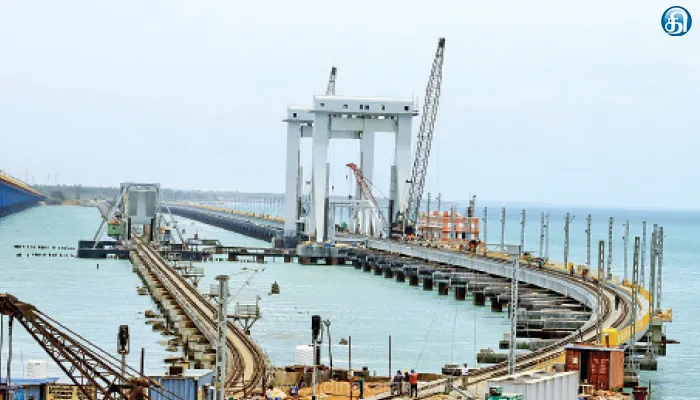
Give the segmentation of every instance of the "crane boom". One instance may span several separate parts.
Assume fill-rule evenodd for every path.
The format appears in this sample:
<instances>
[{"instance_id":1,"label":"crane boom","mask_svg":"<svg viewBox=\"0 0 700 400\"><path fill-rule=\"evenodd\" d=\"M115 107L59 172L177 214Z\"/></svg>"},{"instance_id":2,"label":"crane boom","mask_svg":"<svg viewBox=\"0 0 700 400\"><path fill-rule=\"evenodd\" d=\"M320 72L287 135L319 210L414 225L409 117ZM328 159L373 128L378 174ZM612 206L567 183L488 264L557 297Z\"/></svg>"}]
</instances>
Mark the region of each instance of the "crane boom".
<instances>
[{"instance_id":1,"label":"crane boom","mask_svg":"<svg viewBox=\"0 0 700 400\"><path fill-rule=\"evenodd\" d=\"M444 58L445 38L440 38L433 63L429 80L426 89L420 128L418 134L416 147L407 201L400 217L406 225L415 226L419 217L420 205L424 189L426 176L434 129L438 109L442 78L442 73Z\"/></svg>"},{"instance_id":2,"label":"crane boom","mask_svg":"<svg viewBox=\"0 0 700 400\"><path fill-rule=\"evenodd\" d=\"M335 94L336 79L337 73L337 69L334 65L331 70L327 87L326 94L326 95L330 96L334 96Z\"/></svg>"},{"instance_id":3,"label":"crane boom","mask_svg":"<svg viewBox=\"0 0 700 400\"><path fill-rule=\"evenodd\" d=\"M369 186L369 181L364 177L362 173L359 169L356 164L352 163L348 163L346 166L350 168L353 172L360 190L360 196L369 201L372 206L372 209L375 215L375 217L381 221L384 229L388 228L385 216L383 214Z\"/></svg>"},{"instance_id":4,"label":"crane boom","mask_svg":"<svg viewBox=\"0 0 700 400\"><path fill-rule=\"evenodd\" d=\"M155 382L127 366L123 370L119 360L40 311L30 304L22 302L10 294L0 294L0 315L10 315L10 321L16 319L56 363L72 382L77 385L85 398L100 400L147 400L157 394L169 400L181 399Z\"/></svg>"}]
</instances>

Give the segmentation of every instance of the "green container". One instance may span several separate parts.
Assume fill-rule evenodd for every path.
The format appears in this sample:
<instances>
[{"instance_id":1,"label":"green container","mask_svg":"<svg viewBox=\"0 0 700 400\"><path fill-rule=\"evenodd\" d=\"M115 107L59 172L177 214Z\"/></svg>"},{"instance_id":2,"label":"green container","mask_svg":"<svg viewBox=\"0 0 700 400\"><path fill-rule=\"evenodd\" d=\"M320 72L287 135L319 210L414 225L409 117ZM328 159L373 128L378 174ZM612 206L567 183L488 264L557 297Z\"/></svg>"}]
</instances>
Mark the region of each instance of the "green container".
<instances>
[{"instance_id":1,"label":"green container","mask_svg":"<svg viewBox=\"0 0 700 400\"><path fill-rule=\"evenodd\" d=\"M108 236L119 236L121 233L121 225L118 223L110 223L108 224L108 228L107 230Z\"/></svg>"},{"instance_id":2,"label":"green container","mask_svg":"<svg viewBox=\"0 0 700 400\"><path fill-rule=\"evenodd\" d=\"M503 393L502 387L495 386L489 389L490 394L486 394L486 400L524 400L524 395L522 394L507 393Z\"/></svg>"}]
</instances>

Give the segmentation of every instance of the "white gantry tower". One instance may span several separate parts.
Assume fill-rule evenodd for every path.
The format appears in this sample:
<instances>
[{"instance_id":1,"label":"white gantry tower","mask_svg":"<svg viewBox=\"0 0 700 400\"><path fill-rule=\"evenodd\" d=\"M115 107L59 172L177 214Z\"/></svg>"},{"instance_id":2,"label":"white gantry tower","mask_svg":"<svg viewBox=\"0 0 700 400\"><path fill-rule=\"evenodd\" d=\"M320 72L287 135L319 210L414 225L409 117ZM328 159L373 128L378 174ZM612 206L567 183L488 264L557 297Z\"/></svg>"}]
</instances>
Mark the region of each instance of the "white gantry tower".
<instances>
[{"instance_id":1,"label":"white gantry tower","mask_svg":"<svg viewBox=\"0 0 700 400\"><path fill-rule=\"evenodd\" d=\"M330 139L349 139L360 140L360 153L359 168L366 179L372 180L374 167L375 132L393 133L395 137L394 157L391 172L389 208L389 225L395 220L397 213L405 202L412 164L411 152L412 118L418 114L413 99L400 99L314 95L313 107L289 106L287 112L287 136L285 214L284 230L287 237L296 237L298 231L302 177L300 162L300 150L301 138L312 138L312 174L311 207L307 232L318 242L324 242L330 235L328 224L329 214L328 171L328 149ZM354 160L341 160L343 165Z\"/></svg>"}]
</instances>

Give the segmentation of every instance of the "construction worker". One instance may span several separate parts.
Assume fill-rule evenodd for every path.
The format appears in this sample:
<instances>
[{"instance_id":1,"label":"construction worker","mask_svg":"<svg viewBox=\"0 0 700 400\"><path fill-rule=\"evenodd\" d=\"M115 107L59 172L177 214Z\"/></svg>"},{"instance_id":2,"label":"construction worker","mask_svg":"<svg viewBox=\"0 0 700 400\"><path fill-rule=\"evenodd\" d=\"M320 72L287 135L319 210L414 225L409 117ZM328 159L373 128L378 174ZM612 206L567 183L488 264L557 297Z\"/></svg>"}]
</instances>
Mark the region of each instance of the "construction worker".
<instances>
[{"instance_id":1,"label":"construction worker","mask_svg":"<svg viewBox=\"0 0 700 400\"><path fill-rule=\"evenodd\" d=\"M410 382L410 377L407 369L404 372L404 376L403 380L404 384L404 390L406 393L410 393L410 385L409 380Z\"/></svg>"},{"instance_id":2,"label":"construction worker","mask_svg":"<svg viewBox=\"0 0 700 400\"><path fill-rule=\"evenodd\" d=\"M412 396L416 398L418 397L418 374L412 369L410 374L409 377L410 390L409 397Z\"/></svg>"},{"instance_id":3,"label":"construction worker","mask_svg":"<svg viewBox=\"0 0 700 400\"><path fill-rule=\"evenodd\" d=\"M469 372L467 363L464 363L462 369L461 367L462 382L462 386L466 387L468 382L467 383L468 370Z\"/></svg>"},{"instance_id":4,"label":"construction worker","mask_svg":"<svg viewBox=\"0 0 700 400\"><path fill-rule=\"evenodd\" d=\"M399 371L398 369L396 374L393 378L391 384L391 394L399 394L399 395L403 394L403 376L400 370Z\"/></svg>"},{"instance_id":5,"label":"construction worker","mask_svg":"<svg viewBox=\"0 0 700 400\"><path fill-rule=\"evenodd\" d=\"M357 380L356 385L358 386L359 392L359 399L363 399L364 395L364 375L360 375L359 379Z\"/></svg>"},{"instance_id":6,"label":"construction worker","mask_svg":"<svg viewBox=\"0 0 700 400\"><path fill-rule=\"evenodd\" d=\"M615 298L615 310L617 311L620 305L621 301L620 297L616 293Z\"/></svg>"}]
</instances>

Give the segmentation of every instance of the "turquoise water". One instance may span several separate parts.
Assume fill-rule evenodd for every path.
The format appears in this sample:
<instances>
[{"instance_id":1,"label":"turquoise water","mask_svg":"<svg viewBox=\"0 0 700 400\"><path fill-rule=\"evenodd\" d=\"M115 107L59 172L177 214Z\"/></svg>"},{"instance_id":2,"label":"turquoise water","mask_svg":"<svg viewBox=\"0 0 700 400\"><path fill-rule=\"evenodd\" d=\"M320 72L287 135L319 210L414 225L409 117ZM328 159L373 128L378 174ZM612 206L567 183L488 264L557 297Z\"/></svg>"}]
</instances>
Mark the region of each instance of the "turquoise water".
<instances>
[{"instance_id":1,"label":"turquoise water","mask_svg":"<svg viewBox=\"0 0 700 400\"><path fill-rule=\"evenodd\" d=\"M145 324L144 311L152 307L150 297L136 295L136 289L141 283L137 275L133 273L128 261L110 260L99 260L100 268L96 268L97 261L71 258L27 257L17 258L16 253L27 250L13 249L14 244L39 244L76 247L79 239L92 238L98 225L99 215L97 209L70 207L36 207L0 220L0 293L9 292L21 300L32 304L42 311L105 350L111 352L116 352L116 339L119 325L128 324L130 328L131 352L127 359L128 364L138 368L141 348L146 347L145 360L146 372L152 374L162 374L164 370L162 360L166 353L158 341L165 339ZM13 369L15 377L21 377L23 363L30 359L50 359L16 321L14 327ZM50 363L49 376L63 376L59 368ZM3 362L7 361L7 344L5 344Z\"/></svg>"},{"instance_id":2,"label":"turquoise water","mask_svg":"<svg viewBox=\"0 0 700 400\"><path fill-rule=\"evenodd\" d=\"M504 314L493 313L486 307L473 308L470 302L458 302L451 296L444 297L350 268L274 263L262 264L248 263L204 262L206 276L200 287L207 288L217 274L231 274L231 290L240 302L250 302L260 295L263 318L253 327L253 334L277 366L292 363L295 345L309 342L311 314L318 314L331 320L334 365L347 366L348 347L337 345L340 338L352 337L352 367L366 366L380 374L388 373L388 337L392 335L392 368L417 368L422 371L438 371L445 362L474 362L474 348L495 347L509 327ZM128 362L138 366L137 348L146 347L146 368L148 373L160 373L165 352L157 342L163 338L145 325L141 312L152 306L149 298L135 295L140 282L126 261L100 261L99 272L95 267L95 262L70 258L16 258L14 244L76 245L78 238L91 238L99 220L95 209L64 207L39 207L0 220L0 292L8 291L29 302L109 351L113 351L118 324L129 324L132 334L132 354ZM667 326L668 337L682 341L680 345L669 345L667 357L659 359L659 372L643 373L643 380L652 380L656 399L700 398L675 393L697 393L700 387L694 378L700 375L700 354L691 344L700 324L693 316L693 294L698 287L700 253L696 251L693 239L700 234L700 213L682 212L594 210L593 240L607 240L607 217L616 216L612 272L622 275L622 220L630 219L632 235L641 234L641 219L665 226L664 290L663 307L673 307L675 322ZM214 237L229 245L268 246L262 242L181 218L180 224L190 237L195 231L202 237ZM582 263L585 258L585 210L568 210L577 215L571 225L571 260ZM25 361L31 358L48 359L23 331L18 327L14 347L15 371L21 371L20 350ZM551 218L549 258L563 259L563 212L553 210ZM536 251L539 244L539 210L529 209L526 236L527 248ZM509 209L506 241L519 242L520 210ZM497 243L500 235L499 209L489 209L488 236L490 243ZM273 296L267 294L273 281L280 283L282 294Z\"/></svg>"}]
</instances>

